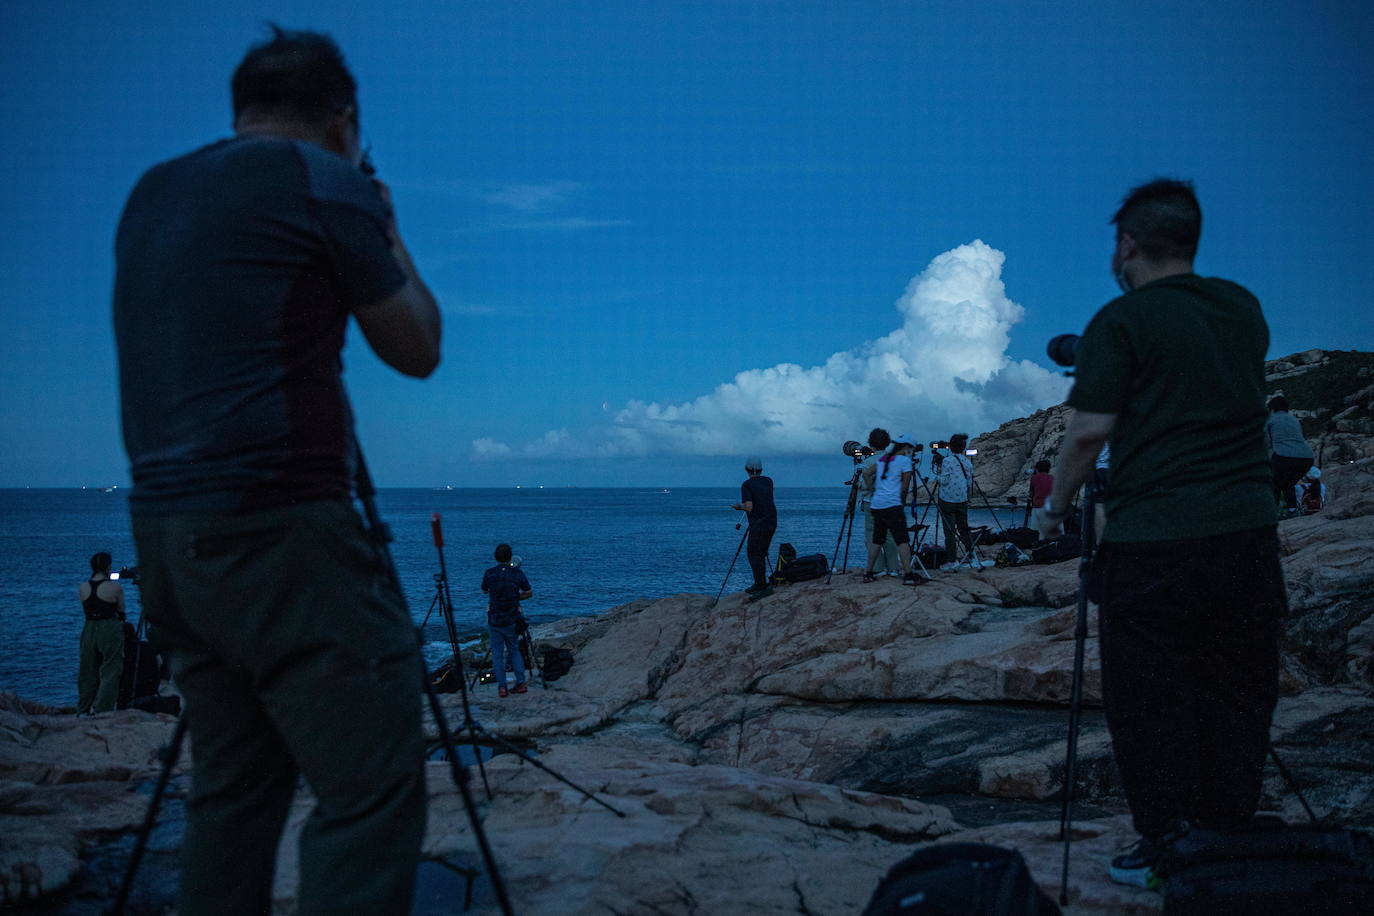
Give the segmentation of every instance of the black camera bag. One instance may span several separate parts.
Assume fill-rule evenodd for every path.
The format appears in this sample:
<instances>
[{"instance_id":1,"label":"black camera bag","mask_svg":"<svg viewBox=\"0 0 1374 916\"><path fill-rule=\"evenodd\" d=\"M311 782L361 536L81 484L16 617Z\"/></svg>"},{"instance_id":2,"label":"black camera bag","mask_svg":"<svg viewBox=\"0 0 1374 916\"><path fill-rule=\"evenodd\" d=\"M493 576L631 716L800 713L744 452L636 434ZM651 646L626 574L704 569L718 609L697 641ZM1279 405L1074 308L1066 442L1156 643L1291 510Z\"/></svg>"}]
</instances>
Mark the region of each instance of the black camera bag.
<instances>
[{"instance_id":1,"label":"black camera bag","mask_svg":"<svg viewBox=\"0 0 1374 916\"><path fill-rule=\"evenodd\" d=\"M822 553L797 557L776 570L774 580L783 583L794 583L812 580L824 577L828 571L828 560Z\"/></svg>"},{"instance_id":2,"label":"black camera bag","mask_svg":"<svg viewBox=\"0 0 1374 916\"><path fill-rule=\"evenodd\" d=\"M879 884L862 916L944 916L949 913L964 916L1058 916L1060 909L1036 884L1019 852L991 845L972 843L934 844L919 850L893 866Z\"/></svg>"},{"instance_id":3,"label":"black camera bag","mask_svg":"<svg viewBox=\"0 0 1374 916\"><path fill-rule=\"evenodd\" d=\"M1369 835L1357 831L1314 824L1288 825L1272 820L1225 832L1194 828L1182 837L1160 863L1159 872L1164 881L1165 916L1275 916L1291 914L1340 916L1369 912L1374 898L1374 844Z\"/></svg>"},{"instance_id":4,"label":"black camera bag","mask_svg":"<svg viewBox=\"0 0 1374 916\"><path fill-rule=\"evenodd\" d=\"M1045 541L1032 549L1031 554L1033 561L1038 564L1051 564L1079 558L1082 554L1082 542L1080 536L1073 534L1066 534L1057 538Z\"/></svg>"}]
</instances>

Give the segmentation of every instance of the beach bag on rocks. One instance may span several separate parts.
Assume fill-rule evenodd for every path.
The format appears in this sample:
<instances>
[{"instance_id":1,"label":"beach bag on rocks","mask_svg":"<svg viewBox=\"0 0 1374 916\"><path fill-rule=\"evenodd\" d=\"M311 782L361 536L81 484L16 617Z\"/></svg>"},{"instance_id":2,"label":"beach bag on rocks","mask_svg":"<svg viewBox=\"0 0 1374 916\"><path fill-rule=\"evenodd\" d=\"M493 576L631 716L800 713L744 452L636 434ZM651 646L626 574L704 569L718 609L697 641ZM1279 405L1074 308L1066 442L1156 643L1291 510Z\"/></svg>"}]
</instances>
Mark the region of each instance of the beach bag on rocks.
<instances>
[{"instance_id":1,"label":"beach bag on rocks","mask_svg":"<svg viewBox=\"0 0 1374 916\"><path fill-rule=\"evenodd\" d=\"M978 843L948 843L925 847L893 866L879 884L862 916L1048 916L1058 916L1060 909L1034 882L1021 855L1014 850Z\"/></svg>"},{"instance_id":2,"label":"beach bag on rocks","mask_svg":"<svg viewBox=\"0 0 1374 916\"><path fill-rule=\"evenodd\" d=\"M823 554L814 554L805 556L797 557L775 571L774 582L781 584L789 584L812 580L824 577L828 571L828 560Z\"/></svg>"},{"instance_id":3,"label":"beach bag on rocks","mask_svg":"<svg viewBox=\"0 0 1374 916\"><path fill-rule=\"evenodd\" d=\"M1374 911L1374 844L1369 835L1352 830L1315 824L1284 825L1275 818L1226 832L1195 828L1183 836L1160 863L1166 916L1272 916L1295 914L1306 916L1344 916Z\"/></svg>"},{"instance_id":4,"label":"beach bag on rocks","mask_svg":"<svg viewBox=\"0 0 1374 916\"><path fill-rule=\"evenodd\" d=\"M574 655L569 649L558 647L547 647L543 650L541 667L543 680L547 682L556 680L567 674L574 662Z\"/></svg>"},{"instance_id":5,"label":"beach bag on rocks","mask_svg":"<svg viewBox=\"0 0 1374 916\"><path fill-rule=\"evenodd\" d=\"M1032 549L1031 554L1033 561L1038 564L1051 564L1079 558L1082 553L1082 547L1081 538L1074 534L1067 534L1057 538L1045 541Z\"/></svg>"}]
</instances>

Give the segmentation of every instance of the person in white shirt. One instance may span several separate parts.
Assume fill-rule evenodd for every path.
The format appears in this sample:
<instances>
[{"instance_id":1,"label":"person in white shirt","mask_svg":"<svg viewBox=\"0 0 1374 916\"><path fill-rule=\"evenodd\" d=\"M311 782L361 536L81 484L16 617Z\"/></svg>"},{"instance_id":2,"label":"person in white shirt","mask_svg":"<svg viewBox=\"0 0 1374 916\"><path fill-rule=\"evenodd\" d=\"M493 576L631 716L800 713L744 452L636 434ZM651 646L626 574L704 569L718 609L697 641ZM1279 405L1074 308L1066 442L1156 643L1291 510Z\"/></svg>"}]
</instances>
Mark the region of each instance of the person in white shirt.
<instances>
[{"instance_id":1,"label":"person in white shirt","mask_svg":"<svg viewBox=\"0 0 1374 916\"><path fill-rule=\"evenodd\" d=\"M968 522L968 506L972 485L972 462L965 454L969 436L961 433L950 436L949 448L933 451L932 460L938 467L938 508L943 524L947 548L951 562L956 557L956 543L966 565L978 566ZM959 564L952 562L944 565L951 567Z\"/></svg>"},{"instance_id":2,"label":"person in white shirt","mask_svg":"<svg viewBox=\"0 0 1374 916\"><path fill-rule=\"evenodd\" d=\"M885 429L875 427L868 436L868 446L875 451L863 459L855 468L855 478L850 483L857 481L858 491L857 495L858 507L864 521L864 545L872 544L874 524L871 505L873 493L874 474L865 473L874 466L891 443L891 437ZM881 547L876 562L870 565L875 574L881 573L891 576L899 575L898 549L895 540L888 540Z\"/></svg>"},{"instance_id":3,"label":"person in white shirt","mask_svg":"<svg viewBox=\"0 0 1374 916\"><path fill-rule=\"evenodd\" d=\"M897 545L904 584L916 585L918 581L910 571L911 554L904 506L910 501L914 469L910 456L914 443L906 436L897 436L886 453L879 457L873 466L865 471L866 483L872 490L871 511L873 518L873 539L868 546L868 562L863 581L872 583L876 578L874 569L879 554L890 533Z\"/></svg>"}]
</instances>

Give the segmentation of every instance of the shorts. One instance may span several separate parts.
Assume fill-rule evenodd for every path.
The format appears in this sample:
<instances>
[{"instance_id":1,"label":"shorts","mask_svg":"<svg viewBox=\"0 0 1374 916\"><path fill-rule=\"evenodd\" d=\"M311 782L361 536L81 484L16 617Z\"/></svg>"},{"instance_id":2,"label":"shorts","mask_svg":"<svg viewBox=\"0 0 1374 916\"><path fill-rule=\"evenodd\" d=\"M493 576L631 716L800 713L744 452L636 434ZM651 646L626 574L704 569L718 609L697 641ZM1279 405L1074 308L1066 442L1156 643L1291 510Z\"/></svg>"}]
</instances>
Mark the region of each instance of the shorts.
<instances>
[{"instance_id":1,"label":"shorts","mask_svg":"<svg viewBox=\"0 0 1374 916\"><path fill-rule=\"evenodd\" d=\"M892 533L894 543L901 545L909 543L909 539L904 508L900 505L879 509L871 509L874 524L873 529L873 544L881 545L886 542L888 532Z\"/></svg>"}]
</instances>

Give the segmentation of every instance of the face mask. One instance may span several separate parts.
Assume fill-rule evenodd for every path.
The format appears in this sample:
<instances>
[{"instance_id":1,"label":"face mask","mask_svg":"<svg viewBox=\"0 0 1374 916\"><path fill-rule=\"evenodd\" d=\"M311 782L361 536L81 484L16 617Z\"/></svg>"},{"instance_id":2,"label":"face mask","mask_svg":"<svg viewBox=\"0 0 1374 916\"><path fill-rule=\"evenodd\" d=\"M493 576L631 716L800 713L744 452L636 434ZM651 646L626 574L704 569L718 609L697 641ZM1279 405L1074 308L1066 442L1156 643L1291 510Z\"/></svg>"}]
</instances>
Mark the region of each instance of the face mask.
<instances>
[{"instance_id":1,"label":"face mask","mask_svg":"<svg viewBox=\"0 0 1374 916\"><path fill-rule=\"evenodd\" d=\"M1124 294L1132 291L1132 287L1126 277L1124 267L1124 261L1119 259L1114 252L1111 265L1113 277L1122 293Z\"/></svg>"},{"instance_id":2,"label":"face mask","mask_svg":"<svg viewBox=\"0 0 1374 916\"><path fill-rule=\"evenodd\" d=\"M1125 274L1124 269L1120 269L1114 273L1114 278L1118 286L1123 294L1128 293L1132 291L1132 287L1128 281Z\"/></svg>"}]
</instances>

